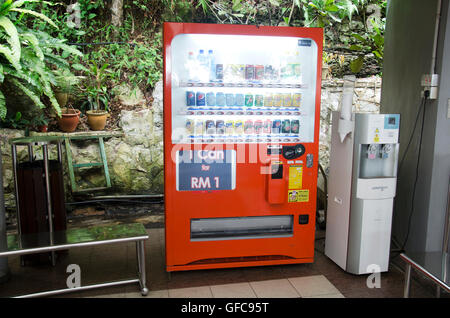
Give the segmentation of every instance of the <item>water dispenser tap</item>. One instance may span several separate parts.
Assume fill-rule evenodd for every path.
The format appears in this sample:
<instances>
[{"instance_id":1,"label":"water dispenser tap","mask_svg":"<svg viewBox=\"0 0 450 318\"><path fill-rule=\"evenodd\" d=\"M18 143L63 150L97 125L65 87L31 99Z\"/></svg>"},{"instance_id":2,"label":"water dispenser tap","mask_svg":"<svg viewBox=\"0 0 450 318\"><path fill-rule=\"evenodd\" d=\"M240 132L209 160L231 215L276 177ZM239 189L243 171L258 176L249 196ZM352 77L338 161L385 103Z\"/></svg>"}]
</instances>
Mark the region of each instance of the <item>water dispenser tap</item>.
<instances>
[{"instance_id":1,"label":"water dispenser tap","mask_svg":"<svg viewBox=\"0 0 450 318\"><path fill-rule=\"evenodd\" d=\"M391 148L392 149L390 144L384 144L381 149L380 153L380 157L383 159L385 159L389 158L389 153L391 152Z\"/></svg>"},{"instance_id":2,"label":"water dispenser tap","mask_svg":"<svg viewBox=\"0 0 450 318\"><path fill-rule=\"evenodd\" d=\"M374 159L376 158L376 154L378 150L378 145L376 144L370 144L367 151L368 159Z\"/></svg>"}]
</instances>

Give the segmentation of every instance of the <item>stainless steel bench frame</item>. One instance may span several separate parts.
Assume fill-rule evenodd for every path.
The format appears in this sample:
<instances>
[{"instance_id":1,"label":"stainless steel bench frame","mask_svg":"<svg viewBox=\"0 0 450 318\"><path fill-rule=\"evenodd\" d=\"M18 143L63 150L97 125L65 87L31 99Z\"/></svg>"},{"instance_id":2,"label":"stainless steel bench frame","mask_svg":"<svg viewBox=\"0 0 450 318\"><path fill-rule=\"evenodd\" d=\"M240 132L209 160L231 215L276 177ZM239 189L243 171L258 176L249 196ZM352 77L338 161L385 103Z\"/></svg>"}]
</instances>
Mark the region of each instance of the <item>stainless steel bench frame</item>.
<instances>
[{"instance_id":1,"label":"stainless steel bench frame","mask_svg":"<svg viewBox=\"0 0 450 318\"><path fill-rule=\"evenodd\" d=\"M33 146L42 146L47 204L49 245L31 248L22 248L15 250L0 252L0 257L30 254L44 252L51 252L51 257L52 265L55 265L55 251L61 250L65 250L76 247L84 247L88 246L112 244L124 242L136 242L137 259L138 267L138 278L104 283L65 289L55 290L21 296L21 298L30 297L48 296L58 294L111 286L133 283L139 283L141 288L141 293L144 297L148 292L146 285L144 241L148 239L148 235L139 235L95 241L80 242L69 244L54 244L54 239L53 235L54 231L52 220L53 216L51 202L51 195L49 177L49 163L48 146L53 143L57 145L58 162L62 163L62 153L61 146L62 138L55 136L39 136L41 137L18 138L10 140L12 150L15 193L17 212L19 209L19 203L17 191L17 146L24 146L28 147L28 158L31 163L34 159L33 150ZM19 212L17 213L18 221L18 232L19 238L21 237L20 218Z\"/></svg>"},{"instance_id":2,"label":"stainless steel bench frame","mask_svg":"<svg viewBox=\"0 0 450 318\"><path fill-rule=\"evenodd\" d=\"M446 292L450 292L450 286L443 281L424 267L419 264L405 254L403 253L399 255L406 264L405 272L404 293L404 298L408 298L410 290L411 272L412 267L418 270L425 276L431 280L435 283L437 287L436 292L436 296L439 297L440 292L440 288L444 289ZM442 253L443 260L447 259L446 253ZM444 268L447 268L450 264L444 264Z\"/></svg>"},{"instance_id":3,"label":"stainless steel bench frame","mask_svg":"<svg viewBox=\"0 0 450 318\"><path fill-rule=\"evenodd\" d=\"M413 267L418 270L437 285L436 296L440 298L440 288L444 289L446 292L450 292L450 287L448 283L449 278L447 275L449 271L449 247L450 225L450 179L449 182L447 201L447 209L445 217L443 241L441 253L437 253L429 252L421 253L421 257L438 259L441 262L443 277L440 278L433 274L431 270L421 265L412 259L414 258L403 253L400 254L401 259L406 263L405 273L404 294L404 298L408 298L410 290L411 268Z\"/></svg>"},{"instance_id":4,"label":"stainless steel bench frame","mask_svg":"<svg viewBox=\"0 0 450 318\"><path fill-rule=\"evenodd\" d=\"M121 243L130 242L136 242L136 246L138 274L138 278L109 282L100 283L91 285L41 292L15 297L18 298L27 298L44 296L48 296L92 289L134 283L139 283L142 296L148 295L148 289L146 286L145 254L144 241L148 239L148 235L144 236L140 236L123 238L106 240L85 242L70 244L65 244L17 250L2 252L0 252L0 257L4 257L29 254L45 252L52 252L60 250L65 250L76 247L83 247Z\"/></svg>"}]
</instances>

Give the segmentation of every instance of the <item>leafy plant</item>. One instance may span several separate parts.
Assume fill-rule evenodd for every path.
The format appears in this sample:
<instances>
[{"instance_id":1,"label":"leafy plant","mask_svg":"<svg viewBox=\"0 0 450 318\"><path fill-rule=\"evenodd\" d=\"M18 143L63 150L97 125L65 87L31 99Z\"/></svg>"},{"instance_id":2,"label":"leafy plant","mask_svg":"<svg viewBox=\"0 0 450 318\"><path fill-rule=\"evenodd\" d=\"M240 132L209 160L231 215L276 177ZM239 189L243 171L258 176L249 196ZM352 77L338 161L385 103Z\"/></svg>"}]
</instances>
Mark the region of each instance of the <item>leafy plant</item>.
<instances>
[{"instance_id":1,"label":"leafy plant","mask_svg":"<svg viewBox=\"0 0 450 318\"><path fill-rule=\"evenodd\" d=\"M367 54L372 53L377 60L379 65L382 65L383 60L384 44L384 36L385 20L382 20L373 18L369 18L369 22L371 23L372 27L372 31L361 35L362 34L353 33L352 36L357 40L357 44L350 45L350 49L354 51L360 53L358 57L351 61L350 66L353 73L358 73L361 69L363 65L364 61L364 56Z\"/></svg>"},{"instance_id":2,"label":"leafy plant","mask_svg":"<svg viewBox=\"0 0 450 318\"><path fill-rule=\"evenodd\" d=\"M72 92L75 88L80 82L82 78L82 76L77 76L65 68L59 68L54 71L55 79L56 80L55 89L56 90L60 92L68 93ZM77 67L76 64L75 67Z\"/></svg>"},{"instance_id":3,"label":"leafy plant","mask_svg":"<svg viewBox=\"0 0 450 318\"><path fill-rule=\"evenodd\" d=\"M47 126L49 121L47 117L43 114L38 115L40 116L36 116L32 118L30 124L34 127Z\"/></svg>"},{"instance_id":4,"label":"leafy plant","mask_svg":"<svg viewBox=\"0 0 450 318\"><path fill-rule=\"evenodd\" d=\"M92 59L88 68L83 68L87 75L87 81L84 90L87 97L87 100L83 103L83 107L87 105L91 110L98 111L102 110L108 111L108 107L109 95L107 87L105 84L105 80L106 80L109 72L108 68L109 64L106 63L100 66Z\"/></svg>"},{"instance_id":5,"label":"leafy plant","mask_svg":"<svg viewBox=\"0 0 450 318\"><path fill-rule=\"evenodd\" d=\"M30 122L30 121L22 117L22 113L20 112L15 112L17 113L13 116L9 115L4 118L2 122L2 126L7 128L20 129L25 129L29 128Z\"/></svg>"},{"instance_id":6,"label":"leafy plant","mask_svg":"<svg viewBox=\"0 0 450 318\"><path fill-rule=\"evenodd\" d=\"M69 63L61 56L75 55L82 56L82 53L71 46L67 45L65 40L51 37L48 33L27 28L24 16L30 16L34 19L39 19L55 28L58 28L54 22L45 15L23 6L30 3L44 3L48 5L53 5L47 1L35 0L4 0L0 6L0 61L0 83L7 81L20 90L31 99L33 103L41 109L47 106L41 101L41 97L45 95L58 115L60 115L61 110L53 92L52 85L56 85L56 80L52 68L59 67L70 71ZM7 112L5 93L3 85L0 91L0 118L4 119Z\"/></svg>"},{"instance_id":7,"label":"leafy plant","mask_svg":"<svg viewBox=\"0 0 450 318\"><path fill-rule=\"evenodd\" d=\"M358 12L357 5L351 1L353 0L310 0L312 1L304 0L300 0L303 4L304 8L304 12L305 26L309 26L324 27L330 25L334 23L341 23L346 16L350 21L353 15L353 14Z\"/></svg>"}]
</instances>

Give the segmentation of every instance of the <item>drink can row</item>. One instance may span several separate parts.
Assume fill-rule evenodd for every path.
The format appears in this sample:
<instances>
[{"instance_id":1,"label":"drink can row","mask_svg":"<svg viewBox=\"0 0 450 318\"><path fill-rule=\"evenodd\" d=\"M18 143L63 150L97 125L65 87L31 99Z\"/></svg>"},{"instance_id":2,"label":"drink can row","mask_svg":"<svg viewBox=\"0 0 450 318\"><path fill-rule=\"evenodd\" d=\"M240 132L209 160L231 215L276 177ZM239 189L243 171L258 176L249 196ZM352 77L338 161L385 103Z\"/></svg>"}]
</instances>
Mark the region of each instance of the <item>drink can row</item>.
<instances>
[{"instance_id":1,"label":"drink can row","mask_svg":"<svg viewBox=\"0 0 450 318\"><path fill-rule=\"evenodd\" d=\"M186 105L189 106L205 106L206 104L206 96L204 92L200 92L188 91L186 93Z\"/></svg>"},{"instance_id":2,"label":"drink can row","mask_svg":"<svg viewBox=\"0 0 450 318\"><path fill-rule=\"evenodd\" d=\"M283 68L282 72L278 69L272 65L234 64L216 64L216 75L217 79L222 80L222 79L228 82L233 82L254 81L258 82L265 81L271 82L279 80L281 75L284 79L286 77L285 73L296 73L294 74L300 73L300 64L295 64L289 65L289 69Z\"/></svg>"},{"instance_id":3,"label":"drink can row","mask_svg":"<svg viewBox=\"0 0 450 318\"><path fill-rule=\"evenodd\" d=\"M299 120L291 120L287 119L281 120L277 119L273 121L269 119L265 120L248 120L244 121L238 120L232 121L234 120L198 120L194 122L194 120L188 119L185 125L186 131L188 135L201 135L208 134L231 135L254 134L299 134Z\"/></svg>"},{"instance_id":4,"label":"drink can row","mask_svg":"<svg viewBox=\"0 0 450 318\"><path fill-rule=\"evenodd\" d=\"M264 95L260 94L256 94L254 95L250 93L244 94L238 93L238 94L218 92L217 93L211 92L206 93L200 92L186 91L186 106L245 106L250 107L254 106L259 107L263 106L288 107L300 107L302 97L300 93L275 93L273 94L269 93Z\"/></svg>"}]
</instances>

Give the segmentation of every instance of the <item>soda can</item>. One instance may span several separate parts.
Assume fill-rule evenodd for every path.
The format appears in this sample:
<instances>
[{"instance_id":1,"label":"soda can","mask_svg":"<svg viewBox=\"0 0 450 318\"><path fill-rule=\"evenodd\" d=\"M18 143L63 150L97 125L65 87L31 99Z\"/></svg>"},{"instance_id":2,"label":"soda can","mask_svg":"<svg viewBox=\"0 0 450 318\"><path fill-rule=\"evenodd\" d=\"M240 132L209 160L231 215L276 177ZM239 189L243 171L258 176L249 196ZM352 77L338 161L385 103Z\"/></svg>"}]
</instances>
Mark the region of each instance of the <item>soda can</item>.
<instances>
[{"instance_id":1,"label":"soda can","mask_svg":"<svg viewBox=\"0 0 450 318\"><path fill-rule=\"evenodd\" d=\"M291 124L289 119L285 119L284 121L283 119L282 126L282 133L285 134L289 134L291 131Z\"/></svg>"},{"instance_id":2,"label":"soda can","mask_svg":"<svg viewBox=\"0 0 450 318\"><path fill-rule=\"evenodd\" d=\"M227 93L226 96L226 105L229 106L235 106L236 102L235 104L235 95L231 93Z\"/></svg>"},{"instance_id":3,"label":"soda can","mask_svg":"<svg viewBox=\"0 0 450 318\"><path fill-rule=\"evenodd\" d=\"M225 124L223 120L217 120L216 123L216 132L217 134L221 134L221 135L225 134Z\"/></svg>"},{"instance_id":4,"label":"soda can","mask_svg":"<svg viewBox=\"0 0 450 318\"><path fill-rule=\"evenodd\" d=\"M257 106L263 106L264 100L264 99L263 95L261 95L257 94L256 96L255 94L255 98L254 105Z\"/></svg>"},{"instance_id":5,"label":"soda can","mask_svg":"<svg viewBox=\"0 0 450 318\"><path fill-rule=\"evenodd\" d=\"M255 73L254 77L256 81L257 80L260 81L264 79L264 66L262 65L256 65L255 68Z\"/></svg>"},{"instance_id":6,"label":"soda can","mask_svg":"<svg viewBox=\"0 0 450 318\"><path fill-rule=\"evenodd\" d=\"M292 97L290 93L284 93L283 96L283 106L287 107L291 107L292 105Z\"/></svg>"},{"instance_id":7,"label":"soda can","mask_svg":"<svg viewBox=\"0 0 450 318\"><path fill-rule=\"evenodd\" d=\"M277 82L279 81L280 77L280 70L277 68L273 67L272 72L272 81Z\"/></svg>"},{"instance_id":8,"label":"soda can","mask_svg":"<svg viewBox=\"0 0 450 318\"><path fill-rule=\"evenodd\" d=\"M266 65L264 69L264 80L269 81L271 81L273 76L273 69L272 65Z\"/></svg>"},{"instance_id":9,"label":"soda can","mask_svg":"<svg viewBox=\"0 0 450 318\"><path fill-rule=\"evenodd\" d=\"M216 105L219 106L225 106L226 98L225 99L225 94L222 92L217 92L216 95Z\"/></svg>"},{"instance_id":10,"label":"soda can","mask_svg":"<svg viewBox=\"0 0 450 318\"><path fill-rule=\"evenodd\" d=\"M253 80L255 77L255 69L254 65L246 65L245 70L245 79L249 81L249 80Z\"/></svg>"},{"instance_id":11,"label":"soda can","mask_svg":"<svg viewBox=\"0 0 450 318\"><path fill-rule=\"evenodd\" d=\"M268 106L269 107L273 106L273 97L271 93L269 93L264 96L264 106Z\"/></svg>"},{"instance_id":12,"label":"soda can","mask_svg":"<svg viewBox=\"0 0 450 318\"><path fill-rule=\"evenodd\" d=\"M224 67L224 75L223 75L225 83L226 82L232 82L233 78L233 64L226 64Z\"/></svg>"},{"instance_id":13,"label":"soda can","mask_svg":"<svg viewBox=\"0 0 450 318\"><path fill-rule=\"evenodd\" d=\"M195 131L194 129L195 135L203 135L204 133L204 121L202 120L196 120L195 125Z\"/></svg>"},{"instance_id":14,"label":"soda can","mask_svg":"<svg viewBox=\"0 0 450 318\"><path fill-rule=\"evenodd\" d=\"M293 73L293 77L294 75L295 79L299 79L301 76L301 65L299 63L296 63L292 64L293 71L292 71Z\"/></svg>"},{"instance_id":15,"label":"soda can","mask_svg":"<svg viewBox=\"0 0 450 318\"><path fill-rule=\"evenodd\" d=\"M187 119L185 123L185 127L187 135L193 135L194 133L194 121L190 119Z\"/></svg>"},{"instance_id":16,"label":"soda can","mask_svg":"<svg viewBox=\"0 0 450 318\"><path fill-rule=\"evenodd\" d=\"M238 106L244 106L245 102L245 98L244 94L236 94L235 97L235 105Z\"/></svg>"},{"instance_id":17,"label":"soda can","mask_svg":"<svg viewBox=\"0 0 450 318\"><path fill-rule=\"evenodd\" d=\"M240 120L236 121L235 120L234 126L234 130L235 134L240 135L242 135L244 132L243 122Z\"/></svg>"},{"instance_id":18,"label":"soda can","mask_svg":"<svg viewBox=\"0 0 450 318\"><path fill-rule=\"evenodd\" d=\"M299 120L291 120L291 133L294 134L298 134L299 132Z\"/></svg>"},{"instance_id":19,"label":"soda can","mask_svg":"<svg viewBox=\"0 0 450 318\"><path fill-rule=\"evenodd\" d=\"M246 68L245 70L245 65L241 64L237 64L239 65L236 65L235 76L235 81L240 82L244 81L245 79L245 74Z\"/></svg>"},{"instance_id":20,"label":"soda can","mask_svg":"<svg viewBox=\"0 0 450 318\"><path fill-rule=\"evenodd\" d=\"M223 64L216 64L216 80L221 81L223 80L224 76L224 69Z\"/></svg>"},{"instance_id":21,"label":"soda can","mask_svg":"<svg viewBox=\"0 0 450 318\"><path fill-rule=\"evenodd\" d=\"M247 120L246 122L245 120L244 129L244 133L247 134L253 134L254 132L254 124L252 120Z\"/></svg>"},{"instance_id":22,"label":"soda can","mask_svg":"<svg viewBox=\"0 0 450 318\"><path fill-rule=\"evenodd\" d=\"M205 124L206 132L206 134L210 134L209 135L217 133L216 132L216 128L214 120L207 120Z\"/></svg>"},{"instance_id":23,"label":"soda can","mask_svg":"<svg viewBox=\"0 0 450 318\"><path fill-rule=\"evenodd\" d=\"M263 124L262 128L262 132L266 134L270 134L271 132L272 125L272 121L269 119L268 119L264 121Z\"/></svg>"},{"instance_id":24,"label":"soda can","mask_svg":"<svg viewBox=\"0 0 450 318\"><path fill-rule=\"evenodd\" d=\"M189 106L195 106L196 104L196 96L195 92L191 91L187 91L186 94L186 105Z\"/></svg>"},{"instance_id":25,"label":"soda can","mask_svg":"<svg viewBox=\"0 0 450 318\"><path fill-rule=\"evenodd\" d=\"M231 120L229 120L225 122L225 133L228 135L233 135L234 133L234 122Z\"/></svg>"},{"instance_id":26,"label":"soda can","mask_svg":"<svg viewBox=\"0 0 450 318\"><path fill-rule=\"evenodd\" d=\"M208 92L206 95L206 102L207 106L215 106L216 104L216 98L214 92Z\"/></svg>"},{"instance_id":27,"label":"soda can","mask_svg":"<svg viewBox=\"0 0 450 318\"><path fill-rule=\"evenodd\" d=\"M275 93L273 96L273 106L279 107L282 106L282 102L283 102L282 98L282 94L278 93Z\"/></svg>"},{"instance_id":28,"label":"soda can","mask_svg":"<svg viewBox=\"0 0 450 318\"><path fill-rule=\"evenodd\" d=\"M277 120L279 119L275 120L274 120L272 124L272 133L275 134L279 134L281 131L281 120Z\"/></svg>"},{"instance_id":29,"label":"soda can","mask_svg":"<svg viewBox=\"0 0 450 318\"><path fill-rule=\"evenodd\" d=\"M299 93L294 93L293 95L292 102L292 106L297 107L299 107L301 103L301 94Z\"/></svg>"},{"instance_id":30,"label":"soda can","mask_svg":"<svg viewBox=\"0 0 450 318\"><path fill-rule=\"evenodd\" d=\"M203 92L197 92L196 95L196 105L199 106L205 106L205 93Z\"/></svg>"},{"instance_id":31,"label":"soda can","mask_svg":"<svg viewBox=\"0 0 450 318\"><path fill-rule=\"evenodd\" d=\"M245 97L245 106L246 106L250 107L254 105L254 101L253 96L252 94L246 94Z\"/></svg>"},{"instance_id":32,"label":"soda can","mask_svg":"<svg viewBox=\"0 0 450 318\"><path fill-rule=\"evenodd\" d=\"M256 120L254 123L254 133L257 134L262 134L263 130L263 124L262 120Z\"/></svg>"}]
</instances>

